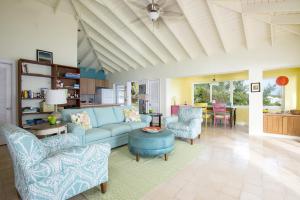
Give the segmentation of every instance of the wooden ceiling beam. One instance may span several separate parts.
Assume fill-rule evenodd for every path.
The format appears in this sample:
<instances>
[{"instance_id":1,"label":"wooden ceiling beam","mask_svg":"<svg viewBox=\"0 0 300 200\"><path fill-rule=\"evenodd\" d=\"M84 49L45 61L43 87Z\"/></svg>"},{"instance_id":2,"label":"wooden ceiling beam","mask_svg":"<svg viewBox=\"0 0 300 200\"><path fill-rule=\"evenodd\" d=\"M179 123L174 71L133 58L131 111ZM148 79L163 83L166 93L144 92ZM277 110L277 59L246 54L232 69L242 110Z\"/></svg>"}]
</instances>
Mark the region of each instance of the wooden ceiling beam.
<instances>
[{"instance_id":1,"label":"wooden ceiling beam","mask_svg":"<svg viewBox=\"0 0 300 200\"><path fill-rule=\"evenodd\" d=\"M242 3L242 12L247 13L265 13L284 12L299 12L300 10L300 1L298 0L283 0L281 1L270 1L252 2L253 3L249 2Z\"/></svg>"},{"instance_id":2,"label":"wooden ceiling beam","mask_svg":"<svg viewBox=\"0 0 300 200\"><path fill-rule=\"evenodd\" d=\"M274 24L282 25L295 24L299 25L300 23L300 14L298 13L296 14L290 14L278 15L272 16L271 21Z\"/></svg>"},{"instance_id":3,"label":"wooden ceiling beam","mask_svg":"<svg viewBox=\"0 0 300 200\"><path fill-rule=\"evenodd\" d=\"M142 67L135 58L124 49L117 45L117 43L114 43L106 38L105 36L101 34L100 29L98 32L98 30L93 24L89 24L89 22L85 21L82 22L85 24L86 28L90 29L90 36L91 38L99 43L103 44L101 45L103 46L110 51L113 52L114 55L119 55L116 57L120 57L120 59L126 61L124 62L129 64L128 65L135 69L137 68L141 68Z\"/></svg>"},{"instance_id":4,"label":"wooden ceiling beam","mask_svg":"<svg viewBox=\"0 0 300 200\"><path fill-rule=\"evenodd\" d=\"M218 17L215 11L214 6L216 5L212 4L209 0L206 0L206 2L207 4L211 15L216 29L221 43L223 48L226 54L227 52L228 54L228 50L225 44L225 38L223 37L222 30L220 24L218 20Z\"/></svg>"},{"instance_id":5,"label":"wooden ceiling beam","mask_svg":"<svg viewBox=\"0 0 300 200\"><path fill-rule=\"evenodd\" d=\"M157 56L161 62L165 64L165 63L169 62L170 58L169 57L171 56L173 60L173 58L170 51L168 49L162 42L155 37L155 35L144 26L143 29L140 27L141 28L137 28L127 21L126 20L126 16L125 11L119 10L120 11L115 11L113 2L111 1L106 1L104 6L103 0L96 0L98 3L107 8L111 11L111 14L115 16L121 23L122 21L123 26L128 29L140 39L147 47L151 49L153 53ZM150 36L155 39L156 42L153 43L153 42L149 40L145 37L145 33L148 36ZM146 30L148 32L141 32L141 30ZM135 15L133 12L132 13Z\"/></svg>"},{"instance_id":6,"label":"wooden ceiling beam","mask_svg":"<svg viewBox=\"0 0 300 200\"><path fill-rule=\"evenodd\" d=\"M207 47L204 46L204 44L203 40L196 31L194 27L188 18L186 13L189 11L185 9L183 4L182 0L176 0L176 1L178 5L182 11L186 20L190 27L192 31L198 40L198 41L202 48L204 53L208 56L209 55L208 52Z\"/></svg>"},{"instance_id":7,"label":"wooden ceiling beam","mask_svg":"<svg viewBox=\"0 0 300 200\"><path fill-rule=\"evenodd\" d=\"M122 71L122 67L115 63L109 58L104 55L100 52L96 50L96 51L98 58L100 58L101 61L115 70L115 71L120 72Z\"/></svg>"},{"instance_id":8,"label":"wooden ceiling beam","mask_svg":"<svg viewBox=\"0 0 300 200\"><path fill-rule=\"evenodd\" d=\"M130 69L128 68L135 69L135 68L130 67L130 65L116 55L115 55L109 50L103 46L102 45L102 44L92 38L91 38L93 43L95 44L96 50L97 50L103 53L105 52L105 55L108 57L120 66L123 66L124 70L128 71ZM99 49L96 48L98 47ZM100 49L102 50L99 50Z\"/></svg>"},{"instance_id":9,"label":"wooden ceiling beam","mask_svg":"<svg viewBox=\"0 0 300 200\"><path fill-rule=\"evenodd\" d=\"M109 19L111 18L105 15L109 13L104 14L105 11L109 11L106 7L105 9L107 10L104 10L102 5L98 4L96 4L101 6L96 8L95 4L91 3L95 1L85 0L84 3L80 0L80 4L89 12L97 18L102 25L102 26L106 26L110 31L111 32L117 36L126 43L128 47L130 47L135 50L135 53L139 55L143 60L145 64L144 67L152 66L157 64L158 63L154 61L157 60L157 59L153 53L153 52L149 50L146 46L142 44L138 45L136 44L138 39L136 38L137 40L134 40L130 37L134 37L134 35L125 35L121 29L120 31L120 27L116 27L111 21L113 18ZM102 11L98 9L102 7Z\"/></svg>"}]
</instances>

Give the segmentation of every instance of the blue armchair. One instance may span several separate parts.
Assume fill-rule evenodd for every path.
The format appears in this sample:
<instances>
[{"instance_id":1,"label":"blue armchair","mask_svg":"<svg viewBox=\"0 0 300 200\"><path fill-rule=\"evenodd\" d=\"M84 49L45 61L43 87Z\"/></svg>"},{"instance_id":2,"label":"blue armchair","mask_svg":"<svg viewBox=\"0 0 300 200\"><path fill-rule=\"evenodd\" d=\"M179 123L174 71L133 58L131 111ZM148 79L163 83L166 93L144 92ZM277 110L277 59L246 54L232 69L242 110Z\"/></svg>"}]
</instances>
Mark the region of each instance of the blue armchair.
<instances>
[{"instance_id":1,"label":"blue armchair","mask_svg":"<svg viewBox=\"0 0 300 200\"><path fill-rule=\"evenodd\" d=\"M79 138L72 134L57 135L40 140L30 133L13 125L5 124L0 124L0 133L5 135L13 163L15 179L15 186L19 194L23 200L58 200L67 199L91 188L100 185L102 192L106 191L106 184L108 180L108 159L110 152L110 146L106 144L96 144L85 146L81 146L81 142Z\"/></svg>"},{"instance_id":2,"label":"blue armchair","mask_svg":"<svg viewBox=\"0 0 300 200\"><path fill-rule=\"evenodd\" d=\"M187 139L190 139L191 144L193 144L194 139L198 136L199 139L200 137L201 132L202 114L202 109L200 108L186 107L180 107L179 110L178 116L165 117L164 122L165 126L175 134L175 137L179 137Z\"/></svg>"}]
</instances>

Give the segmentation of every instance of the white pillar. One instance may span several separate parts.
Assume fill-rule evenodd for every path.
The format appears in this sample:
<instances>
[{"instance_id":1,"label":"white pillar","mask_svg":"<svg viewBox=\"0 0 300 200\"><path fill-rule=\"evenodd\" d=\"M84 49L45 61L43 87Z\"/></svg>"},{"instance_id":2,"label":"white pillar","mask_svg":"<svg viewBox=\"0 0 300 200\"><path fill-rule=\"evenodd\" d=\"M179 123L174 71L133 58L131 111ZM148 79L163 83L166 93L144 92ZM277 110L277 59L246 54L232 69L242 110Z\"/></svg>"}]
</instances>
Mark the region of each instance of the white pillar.
<instances>
[{"instance_id":1,"label":"white pillar","mask_svg":"<svg viewBox=\"0 0 300 200\"><path fill-rule=\"evenodd\" d=\"M263 133L263 97L262 88L263 74L263 70L259 67L253 67L249 69L249 81L250 85L249 96L249 135L259 135ZM260 92L251 92L251 83L258 83L258 81L261 85Z\"/></svg>"},{"instance_id":2,"label":"white pillar","mask_svg":"<svg viewBox=\"0 0 300 200\"><path fill-rule=\"evenodd\" d=\"M162 112L163 116L170 116L171 111L171 104L170 89L171 85L170 83L170 79L160 79L160 111Z\"/></svg>"}]
</instances>

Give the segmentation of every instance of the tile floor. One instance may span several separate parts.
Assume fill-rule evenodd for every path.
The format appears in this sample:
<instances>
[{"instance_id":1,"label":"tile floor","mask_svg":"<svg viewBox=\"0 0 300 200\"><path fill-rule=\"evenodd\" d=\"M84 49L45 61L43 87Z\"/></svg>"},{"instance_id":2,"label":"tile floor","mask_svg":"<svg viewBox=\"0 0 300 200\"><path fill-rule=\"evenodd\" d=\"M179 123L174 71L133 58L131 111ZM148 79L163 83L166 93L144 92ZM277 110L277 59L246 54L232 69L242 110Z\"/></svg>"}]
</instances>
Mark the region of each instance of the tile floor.
<instances>
[{"instance_id":1,"label":"tile floor","mask_svg":"<svg viewBox=\"0 0 300 200\"><path fill-rule=\"evenodd\" d=\"M300 140L296 140L260 137L249 137L245 130L238 128L231 129L215 128L217 129L209 128L204 130L200 140L197 140L195 145L201 145L201 151L198 156L174 177L166 182L161 184L145 195L144 200L213 200L300 200ZM13 184L13 173L11 163L6 146L0 147L0 200L11 200L18 199ZM73 200L78 200L85 199L82 195L77 195Z\"/></svg>"}]
</instances>

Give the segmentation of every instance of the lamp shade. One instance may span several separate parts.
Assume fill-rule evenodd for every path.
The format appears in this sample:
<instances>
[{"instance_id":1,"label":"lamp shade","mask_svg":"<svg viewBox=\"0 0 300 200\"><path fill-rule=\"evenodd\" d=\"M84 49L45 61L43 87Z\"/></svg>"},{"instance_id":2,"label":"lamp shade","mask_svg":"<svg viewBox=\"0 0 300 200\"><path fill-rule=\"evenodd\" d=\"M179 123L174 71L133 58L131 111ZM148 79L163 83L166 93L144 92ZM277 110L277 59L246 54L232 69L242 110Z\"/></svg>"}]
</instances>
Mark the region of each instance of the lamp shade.
<instances>
[{"instance_id":1,"label":"lamp shade","mask_svg":"<svg viewBox=\"0 0 300 200\"><path fill-rule=\"evenodd\" d=\"M284 76L279 76L276 80L277 85L282 86L283 86L287 85L289 81L288 77Z\"/></svg>"},{"instance_id":2,"label":"lamp shade","mask_svg":"<svg viewBox=\"0 0 300 200\"><path fill-rule=\"evenodd\" d=\"M66 94L66 90L64 89L52 89L54 90L50 89L52 90L48 90L46 94L46 104L52 105L65 104L67 103L67 98L66 100L67 95Z\"/></svg>"}]
</instances>

